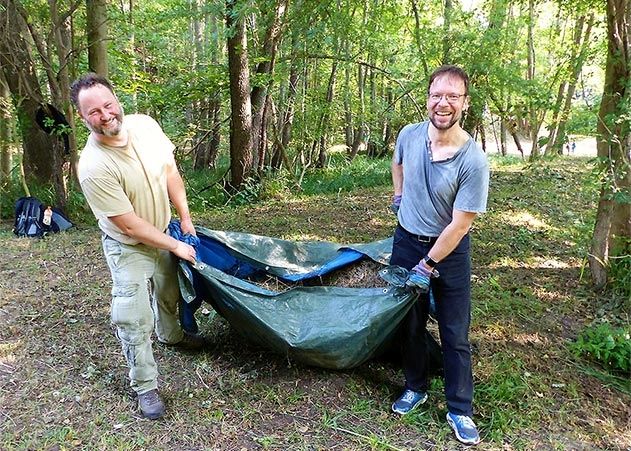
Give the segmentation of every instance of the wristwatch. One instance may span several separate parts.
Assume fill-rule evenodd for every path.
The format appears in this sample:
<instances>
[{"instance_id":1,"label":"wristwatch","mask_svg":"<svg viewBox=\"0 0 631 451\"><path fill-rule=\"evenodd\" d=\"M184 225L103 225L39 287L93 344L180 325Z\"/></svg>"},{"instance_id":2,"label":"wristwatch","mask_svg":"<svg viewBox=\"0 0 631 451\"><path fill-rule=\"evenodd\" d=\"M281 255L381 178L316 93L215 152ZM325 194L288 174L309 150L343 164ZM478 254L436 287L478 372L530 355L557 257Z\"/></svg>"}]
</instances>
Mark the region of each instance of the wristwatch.
<instances>
[{"instance_id":1,"label":"wristwatch","mask_svg":"<svg viewBox=\"0 0 631 451\"><path fill-rule=\"evenodd\" d=\"M436 265L438 263L434 260L428 255L426 255L423 260L424 260L425 264L433 269Z\"/></svg>"}]
</instances>

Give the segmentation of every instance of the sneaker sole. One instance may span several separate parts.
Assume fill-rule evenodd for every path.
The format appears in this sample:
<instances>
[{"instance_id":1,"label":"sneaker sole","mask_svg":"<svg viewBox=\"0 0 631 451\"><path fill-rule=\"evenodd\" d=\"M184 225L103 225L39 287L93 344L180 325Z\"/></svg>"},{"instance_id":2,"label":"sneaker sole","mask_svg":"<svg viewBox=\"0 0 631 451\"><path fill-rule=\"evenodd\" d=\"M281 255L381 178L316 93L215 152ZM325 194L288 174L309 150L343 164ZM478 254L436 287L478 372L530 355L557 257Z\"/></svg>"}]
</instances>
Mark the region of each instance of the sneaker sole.
<instances>
[{"instance_id":1,"label":"sneaker sole","mask_svg":"<svg viewBox=\"0 0 631 451\"><path fill-rule=\"evenodd\" d=\"M409 409L406 411L399 410L395 407L395 403L392 404L391 408L393 412L402 415L404 415L411 412L419 406L423 404L427 401L428 397L427 393L426 396L420 400Z\"/></svg>"},{"instance_id":2,"label":"sneaker sole","mask_svg":"<svg viewBox=\"0 0 631 451\"><path fill-rule=\"evenodd\" d=\"M480 438L476 439L471 439L467 440L460 436L457 430L455 423L447 413L447 421L457 438L461 443L468 445L476 445L480 443Z\"/></svg>"},{"instance_id":3,"label":"sneaker sole","mask_svg":"<svg viewBox=\"0 0 631 451\"><path fill-rule=\"evenodd\" d=\"M145 418L151 420L156 420L164 416L164 411L163 413L153 414L147 414L141 411L141 415Z\"/></svg>"}]
</instances>

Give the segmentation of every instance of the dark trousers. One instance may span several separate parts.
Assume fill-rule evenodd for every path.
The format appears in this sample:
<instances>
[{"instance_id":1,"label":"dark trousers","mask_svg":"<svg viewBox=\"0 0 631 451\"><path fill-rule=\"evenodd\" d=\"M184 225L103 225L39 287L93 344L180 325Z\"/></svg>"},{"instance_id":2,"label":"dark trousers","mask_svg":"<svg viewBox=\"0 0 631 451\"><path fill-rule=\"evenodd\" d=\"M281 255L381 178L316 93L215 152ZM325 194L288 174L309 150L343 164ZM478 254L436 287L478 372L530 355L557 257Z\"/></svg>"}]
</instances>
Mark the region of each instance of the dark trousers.
<instances>
[{"instance_id":1,"label":"dark trousers","mask_svg":"<svg viewBox=\"0 0 631 451\"><path fill-rule=\"evenodd\" d=\"M470 260L470 235L466 235L453 252L436 266L441 276L431 280L431 288L435 303L444 365L445 393L448 409L452 414L472 416L473 384L471 364L471 352L468 337L471 311ZM402 323L400 331L403 366L406 382L406 388L416 391L428 391L428 367L429 357L425 336L429 307L429 296L425 294L420 296L408 313ZM395 230L392 254L390 263L409 269L416 265L429 251L435 240L423 240L399 227Z\"/></svg>"}]
</instances>

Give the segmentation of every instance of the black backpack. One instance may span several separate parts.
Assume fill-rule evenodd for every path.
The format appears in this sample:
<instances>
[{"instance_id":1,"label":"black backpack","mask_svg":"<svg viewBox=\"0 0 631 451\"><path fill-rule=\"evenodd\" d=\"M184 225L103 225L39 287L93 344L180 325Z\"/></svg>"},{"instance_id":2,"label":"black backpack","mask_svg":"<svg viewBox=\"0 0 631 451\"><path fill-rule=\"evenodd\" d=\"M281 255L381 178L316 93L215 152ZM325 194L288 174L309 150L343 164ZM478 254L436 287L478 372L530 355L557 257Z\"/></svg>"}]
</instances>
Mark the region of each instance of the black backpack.
<instances>
[{"instance_id":1,"label":"black backpack","mask_svg":"<svg viewBox=\"0 0 631 451\"><path fill-rule=\"evenodd\" d=\"M15 219L13 233L19 237L41 237L50 232L54 233L68 229L73 226L70 220L64 216L62 212L56 208L52 208L52 213L50 226L43 223L45 208L41 202L36 197L20 197L15 204Z\"/></svg>"}]
</instances>

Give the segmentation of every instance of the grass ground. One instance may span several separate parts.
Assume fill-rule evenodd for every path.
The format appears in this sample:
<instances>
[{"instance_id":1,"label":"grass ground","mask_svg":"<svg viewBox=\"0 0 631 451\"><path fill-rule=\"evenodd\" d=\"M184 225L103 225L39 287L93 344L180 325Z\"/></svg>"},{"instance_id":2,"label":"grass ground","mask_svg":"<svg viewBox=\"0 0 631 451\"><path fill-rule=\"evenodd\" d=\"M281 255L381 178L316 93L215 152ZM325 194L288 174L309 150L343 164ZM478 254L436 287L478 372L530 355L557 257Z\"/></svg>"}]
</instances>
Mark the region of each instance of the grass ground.
<instances>
[{"instance_id":1,"label":"grass ground","mask_svg":"<svg viewBox=\"0 0 631 451\"><path fill-rule=\"evenodd\" d=\"M200 326L216 343L213 351L197 355L155 345L168 415L154 422L140 418L126 380L124 360L109 325L110 282L96 228L88 225L40 240L14 238L7 223L0 223L0 449L204 450L281 449L460 449L444 420L445 406L440 378L432 381L429 402L405 418L394 417L388 408L403 386L398 364L376 359L349 371L331 371L303 366L262 349L234 332L221 318L199 315ZM521 162L494 164L488 213L477 220L473 234L473 331L476 418L483 440L480 449L631 449L631 385L628 378L616 378L573 356L567 347L583 327L613 310L613 300L590 291L584 271L586 247L595 209L596 189L588 160L576 158L524 168ZM347 243L381 239L391 234L396 221L388 211L390 188L385 185L342 193L295 196L285 195L246 207L224 208L195 214L195 223L213 229L243 231L288 239L314 239Z\"/></svg>"}]
</instances>

